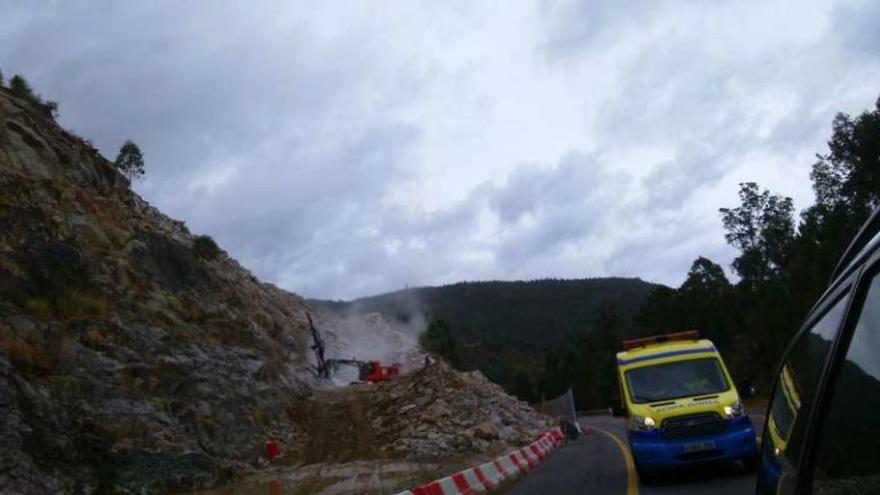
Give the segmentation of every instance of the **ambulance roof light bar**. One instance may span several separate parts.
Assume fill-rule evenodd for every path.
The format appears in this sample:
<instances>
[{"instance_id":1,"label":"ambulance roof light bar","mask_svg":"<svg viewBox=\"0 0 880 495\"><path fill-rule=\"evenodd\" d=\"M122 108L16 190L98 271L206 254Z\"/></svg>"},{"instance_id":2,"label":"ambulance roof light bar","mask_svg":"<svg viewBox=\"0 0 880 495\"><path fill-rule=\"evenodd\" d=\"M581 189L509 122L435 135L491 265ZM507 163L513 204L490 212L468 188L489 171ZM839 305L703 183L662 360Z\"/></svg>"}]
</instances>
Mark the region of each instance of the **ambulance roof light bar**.
<instances>
[{"instance_id":1,"label":"ambulance roof light bar","mask_svg":"<svg viewBox=\"0 0 880 495\"><path fill-rule=\"evenodd\" d=\"M685 331L648 337L622 340L623 349L627 351L633 349L649 345L673 341L697 340L701 337L699 331L695 330L688 331Z\"/></svg>"}]
</instances>

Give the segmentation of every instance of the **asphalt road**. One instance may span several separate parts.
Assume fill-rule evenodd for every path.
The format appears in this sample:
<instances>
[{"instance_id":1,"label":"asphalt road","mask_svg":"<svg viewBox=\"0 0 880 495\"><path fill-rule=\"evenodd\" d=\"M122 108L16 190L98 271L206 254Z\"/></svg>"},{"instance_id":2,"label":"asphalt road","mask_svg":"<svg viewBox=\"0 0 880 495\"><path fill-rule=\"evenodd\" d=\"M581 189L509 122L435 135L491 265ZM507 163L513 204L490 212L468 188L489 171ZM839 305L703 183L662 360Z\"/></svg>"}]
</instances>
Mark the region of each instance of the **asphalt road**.
<instances>
[{"instance_id":1,"label":"asphalt road","mask_svg":"<svg viewBox=\"0 0 880 495\"><path fill-rule=\"evenodd\" d=\"M626 443L623 419L606 417L581 418L581 424L590 429L591 433L560 447L540 466L506 493L510 495L526 495L550 493L561 495L602 494L616 495L703 494L720 495L753 494L755 489L755 474L746 470L738 463L709 465L670 474L647 485L639 483ZM758 429L763 420L761 416L753 416L753 421Z\"/></svg>"}]
</instances>

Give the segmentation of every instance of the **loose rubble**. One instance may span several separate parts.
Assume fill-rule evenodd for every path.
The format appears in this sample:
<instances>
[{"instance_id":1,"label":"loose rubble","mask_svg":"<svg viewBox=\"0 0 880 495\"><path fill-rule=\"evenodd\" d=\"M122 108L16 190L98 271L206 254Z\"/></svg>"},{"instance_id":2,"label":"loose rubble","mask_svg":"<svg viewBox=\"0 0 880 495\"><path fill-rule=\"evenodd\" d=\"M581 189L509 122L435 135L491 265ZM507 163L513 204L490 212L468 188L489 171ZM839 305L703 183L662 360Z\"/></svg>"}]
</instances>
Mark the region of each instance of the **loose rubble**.
<instances>
[{"instance_id":1,"label":"loose rubble","mask_svg":"<svg viewBox=\"0 0 880 495\"><path fill-rule=\"evenodd\" d=\"M375 407L370 409L370 421L377 425L377 438L381 449L416 458L430 458L444 455L449 452L476 453L504 450L512 446L520 446L534 440L537 434L548 427L548 418L537 413L525 403L510 396L499 386L490 382L479 371L457 373L441 362L437 362L413 373L399 383L387 383L375 388Z\"/></svg>"},{"instance_id":2,"label":"loose rubble","mask_svg":"<svg viewBox=\"0 0 880 495\"><path fill-rule=\"evenodd\" d=\"M308 436L296 442L301 448L293 447L290 462L306 464L333 460L341 462L357 459L384 458L435 459L457 454L462 456L495 453L526 444L550 426L550 419L538 413L526 404L510 396L477 371L468 373L457 372L442 362L435 362L392 381L357 386L315 394L299 405L295 415Z\"/></svg>"}]
</instances>

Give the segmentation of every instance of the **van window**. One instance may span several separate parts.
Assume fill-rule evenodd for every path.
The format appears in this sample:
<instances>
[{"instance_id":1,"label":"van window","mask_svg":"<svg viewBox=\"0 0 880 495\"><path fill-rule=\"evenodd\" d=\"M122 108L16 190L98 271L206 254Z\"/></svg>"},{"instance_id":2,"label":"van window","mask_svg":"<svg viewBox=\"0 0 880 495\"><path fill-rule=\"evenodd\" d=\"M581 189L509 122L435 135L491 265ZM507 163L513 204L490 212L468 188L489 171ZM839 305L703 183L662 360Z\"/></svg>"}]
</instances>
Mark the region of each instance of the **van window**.
<instances>
[{"instance_id":1,"label":"van window","mask_svg":"<svg viewBox=\"0 0 880 495\"><path fill-rule=\"evenodd\" d=\"M806 421L804 415L809 411L830 349L846 307L848 296L837 301L829 311L805 333L800 336L788 356L777 379L771 402L769 428L774 429L765 440L764 447L775 450L774 455L783 456L792 466L796 466L799 459L804 425Z\"/></svg>"},{"instance_id":2,"label":"van window","mask_svg":"<svg viewBox=\"0 0 880 495\"><path fill-rule=\"evenodd\" d=\"M625 373L632 402L637 403L654 402L698 395L716 394L728 390L729 386L722 371L718 361L715 357L693 359L642 367L630 370Z\"/></svg>"},{"instance_id":3,"label":"van window","mask_svg":"<svg viewBox=\"0 0 880 495\"><path fill-rule=\"evenodd\" d=\"M782 393L774 394L772 406L772 413L777 433L778 436L784 441L788 439L788 435L794 423L797 412L797 408L791 399L792 395L789 390ZM779 388L786 386L780 378Z\"/></svg>"},{"instance_id":4,"label":"van window","mask_svg":"<svg viewBox=\"0 0 880 495\"><path fill-rule=\"evenodd\" d=\"M880 334L880 277L874 276L844 361L829 391L831 395L826 404L827 412L817 433L818 437L813 482L813 494L880 493L880 420Z\"/></svg>"}]
</instances>

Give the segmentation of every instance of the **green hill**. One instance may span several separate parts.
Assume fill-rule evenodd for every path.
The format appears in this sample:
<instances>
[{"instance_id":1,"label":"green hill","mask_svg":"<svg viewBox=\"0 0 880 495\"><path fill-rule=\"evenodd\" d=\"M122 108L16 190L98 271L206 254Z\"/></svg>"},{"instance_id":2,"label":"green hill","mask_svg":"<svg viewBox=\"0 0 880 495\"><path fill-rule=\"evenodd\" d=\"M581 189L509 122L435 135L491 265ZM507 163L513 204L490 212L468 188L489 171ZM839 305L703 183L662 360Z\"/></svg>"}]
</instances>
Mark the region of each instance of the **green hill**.
<instances>
[{"instance_id":1,"label":"green hill","mask_svg":"<svg viewBox=\"0 0 880 495\"><path fill-rule=\"evenodd\" d=\"M489 378L525 399L532 400L562 392L582 375L589 375L591 384L583 383L584 390L596 389L594 377L605 370L591 369L608 361L616 341L625 336L641 334L637 319L642 305L656 285L638 279L618 278L594 278L590 279L558 280L464 282L438 287L412 288L351 301L310 301L337 313L362 313L379 312L393 325L413 327L413 331L422 331L430 320L446 321L454 345L458 369L479 369ZM604 402L604 392L590 392L598 402ZM595 405L592 400L578 398L582 406ZM605 336L602 344L597 340L600 333ZM568 366L565 371L554 368Z\"/></svg>"}]
</instances>

